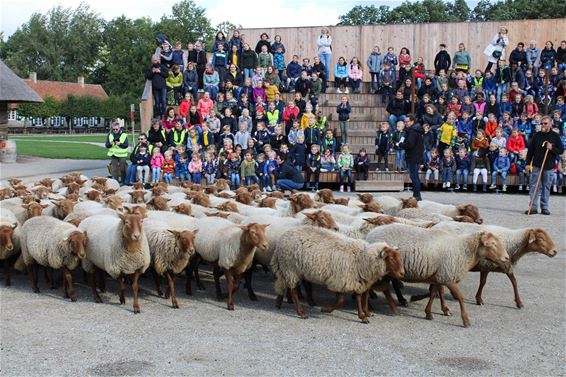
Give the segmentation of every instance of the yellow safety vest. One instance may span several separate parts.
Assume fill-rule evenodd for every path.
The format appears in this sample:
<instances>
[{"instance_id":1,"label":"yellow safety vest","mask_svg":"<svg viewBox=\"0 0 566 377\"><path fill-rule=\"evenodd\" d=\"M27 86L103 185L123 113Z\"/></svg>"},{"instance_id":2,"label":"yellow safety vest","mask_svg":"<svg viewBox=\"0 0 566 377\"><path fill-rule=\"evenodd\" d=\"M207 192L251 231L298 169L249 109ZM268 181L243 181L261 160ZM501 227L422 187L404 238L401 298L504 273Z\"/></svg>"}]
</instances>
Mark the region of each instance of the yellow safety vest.
<instances>
[{"instance_id":1,"label":"yellow safety vest","mask_svg":"<svg viewBox=\"0 0 566 377\"><path fill-rule=\"evenodd\" d=\"M122 148L118 145L112 144L114 142L115 138L112 132L110 132L108 136L108 140L112 145L111 146L108 151L106 155L110 157L114 156L120 158L126 158L128 155L128 148ZM123 144L127 139L127 135L124 131L120 136L118 140L120 144Z\"/></svg>"},{"instance_id":2,"label":"yellow safety vest","mask_svg":"<svg viewBox=\"0 0 566 377\"><path fill-rule=\"evenodd\" d=\"M186 144L185 142L187 134L187 130L185 129L179 132L178 130L174 129L170 132L173 132L173 141L175 145Z\"/></svg>"},{"instance_id":3,"label":"yellow safety vest","mask_svg":"<svg viewBox=\"0 0 566 377\"><path fill-rule=\"evenodd\" d=\"M271 126L276 126L279 120L279 110L277 109L275 109L273 113L272 113L268 111L267 113L268 123Z\"/></svg>"}]
</instances>

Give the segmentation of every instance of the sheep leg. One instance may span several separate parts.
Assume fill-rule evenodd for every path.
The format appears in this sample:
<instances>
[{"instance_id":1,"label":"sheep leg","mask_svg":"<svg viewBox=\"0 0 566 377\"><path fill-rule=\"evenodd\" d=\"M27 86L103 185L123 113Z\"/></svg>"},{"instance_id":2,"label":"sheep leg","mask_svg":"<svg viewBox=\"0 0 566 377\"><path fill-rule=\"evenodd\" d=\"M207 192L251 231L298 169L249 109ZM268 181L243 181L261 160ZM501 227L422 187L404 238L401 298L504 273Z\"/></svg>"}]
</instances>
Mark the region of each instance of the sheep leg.
<instances>
[{"instance_id":1,"label":"sheep leg","mask_svg":"<svg viewBox=\"0 0 566 377\"><path fill-rule=\"evenodd\" d=\"M63 267L63 274L65 286L65 291L67 295L71 300L73 302L77 301L77 299L75 291L73 287L72 278L72 276L69 270L65 267Z\"/></svg>"},{"instance_id":2,"label":"sheep leg","mask_svg":"<svg viewBox=\"0 0 566 377\"><path fill-rule=\"evenodd\" d=\"M282 305L283 297L284 299L283 295L277 295L276 300L276 301L275 305L277 309L280 309Z\"/></svg>"},{"instance_id":3,"label":"sheep leg","mask_svg":"<svg viewBox=\"0 0 566 377\"><path fill-rule=\"evenodd\" d=\"M290 294L294 303L296 312L298 317L302 319L306 319L307 318L301 305L298 297L297 290L296 288L291 288L290 290Z\"/></svg>"},{"instance_id":4,"label":"sheep leg","mask_svg":"<svg viewBox=\"0 0 566 377\"><path fill-rule=\"evenodd\" d=\"M5 280L5 286L11 286L11 274L10 276L12 264L9 260L10 259L5 259L3 262L4 266Z\"/></svg>"},{"instance_id":5,"label":"sheep leg","mask_svg":"<svg viewBox=\"0 0 566 377\"><path fill-rule=\"evenodd\" d=\"M44 275L47 282L48 282L49 288L50 289L52 290L56 288L55 285L54 277L53 268L49 267L44 267Z\"/></svg>"},{"instance_id":6,"label":"sheep leg","mask_svg":"<svg viewBox=\"0 0 566 377\"><path fill-rule=\"evenodd\" d=\"M369 323L369 321L366 314L363 309L362 297L360 296L363 296L355 292L355 298L357 306L358 312L358 318L361 319L362 323Z\"/></svg>"},{"instance_id":7,"label":"sheep leg","mask_svg":"<svg viewBox=\"0 0 566 377\"><path fill-rule=\"evenodd\" d=\"M234 283L233 281L233 289L232 293L234 294L235 292L239 291L241 280L241 274L236 273L236 274L231 275L233 276Z\"/></svg>"},{"instance_id":8,"label":"sheep leg","mask_svg":"<svg viewBox=\"0 0 566 377\"><path fill-rule=\"evenodd\" d=\"M197 289L202 291L206 290L206 289L200 278L198 264L197 264L194 270L194 276L197 287Z\"/></svg>"},{"instance_id":9,"label":"sheep leg","mask_svg":"<svg viewBox=\"0 0 566 377\"><path fill-rule=\"evenodd\" d=\"M391 279L393 287L397 297L399 305L402 306L407 307L408 305L407 301L403 296L401 291L403 284L397 279Z\"/></svg>"},{"instance_id":10,"label":"sheep leg","mask_svg":"<svg viewBox=\"0 0 566 377\"><path fill-rule=\"evenodd\" d=\"M480 270L480 284L476 293L476 304L479 305L483 305L482 294L483 289L486 283L488 274L489 274L489 271Z\"/></svg>"},{"instance_id":11,"label":"sheep leg","mask_svg":"<svg viewBox=\"0 0 566 377\"><path fill-rule=\"evenodd\" d=\"M366 317L370 317L373 315L370 313L369 306L369 298L371 290L371 289L362 294L362 300L363 310L366 316Z\"/></svg>"},{"instance_id":12,"label":"sheep leg","mask_svg":"<svg viewBox=\"0 0 566 377\"><path fill-rule=\"evenodd\" d=\"M160 277L154 268L151 269L155 284L156 291L158 295L158 296L162 297L163 296L163 292L161 288L161 281Z\"/></svg>"},{"instance_id":13,"label":"sheep leg","mask_svg":"<svg viewBox=\"0 0 566 377\"><path fill-rule=\"evenodd\" d=\"M431 320L433 320L432 309L432 305L435 298L436 293L437 289L438 289L436 285L432 285L430 293L430 297L427 305L425 309L426 317L426 319Z\"/></svg>"},{"instance_id":14,"label":"sheep leg","mask_svg":"<svg viewBox=\"0 0 566 377\"><path fill-rule=\"evenodd\" d=\"M510 280L513 286L514 291L514 295L517 308L523 308L523 305L519 295L517 281L514 275L515 274L511 272L506 274Z\"/></svg>"},{"instance_id":15,"label":"sheep leg","mask_svg":"<svg viewBox=\"0 0 566 377\"><path fill-rule=\"evenodd\" d=\"M94 299L96 303L102 303L102 300L97 291L96 286L96 270L92 273L88 273L88 279L90 284Z\"/></svg>"},{"instance_id":16,"label":"sheep leg","mask_svg":"<svg viewBox=\"0 0 566 377\"><path fill-rule=\"evenodd\" d=\"M433 284L429 285L429 292L425 294L419 295L415 295L411 296L410 301L413 302L422 300L430 297L430 292L432 289Z\"/></svg>"},{"instance_id":17,"label":"sheep leg","mask_svg":"<svg viewBox=\"0 0 566 377\"><path fill-rule=\"evenodd\" d=\"M126 300L125 299L124 292L125 294L125 278L122 274L119 278L119 294L120 304L125 304Z\"/></svg>"},{"instance_id":18,"label":"sheep leg","mask_svg":"<svg viewBox=\"0 0 566 377\"><path fill-rule=\"evenodd\" d=\"M321 311L325 313L331 313L335 310L339 308L343 305L344 301L344 295L341 291L340 293L336 293L336 303L333 305L321 308Z\"/></svg>"},{"instance_id":19,"label":"sheep leg","mask_svg":"<svg viewBox=\"0 0 566 377\"><path fill-rule=\"evenodd\" d=\"M390 309L393 314L397 314L397 306L388 288L387 287L384 291L383 289L383 293L388 302Z\"/></svg>"},{"instance_id":20,"label":"sheep leg","mask_svg":"<svg viewBox=\"0 0 566 377\"><path fill-rule=\"evenodd\" d=\"M234 310L233 298L233 294L234 284L232 272L229 269L225 271L225 275L227 283L227 309L230 310Z\"/></svg>"},{"instance_id":21,"label":"sheep leg","mask_svg":"<svg viewBox=\"0 0 566 377\"><path fill-rule=\"evenodd\" d=\"M252 301L258 301L258 299L253 290L252 283L253 272L253 268L249 268L245 273L245 283L248 293L249 299Z\"/></svg>"},{"instance_id":22,"label":"sheep leg","mask_svg":"<svg viewBox=\"0 0 566 377\"><path fill-rule=\"evenodd\" d=\"M132 286L134 299L133 297L133 306L134 314L139 314L140 312L139 304L138 300L139 288L139 278L141 273L138 271L136 271L133 276Z\"/></svg>"},{"instance_id":23,"label":"sheep leg","mask_svg":"<svg viewBox=\"0 0 566 377\"><path fill-rule=\"evenodd\" d=\"M304 285L308 305L312 307L317 305L313 298L312 289L312 283L307 281L303 281L303 287Z\"/></svg>"},{"instance_id":24,"label":"sheep leg","mask_svg":"<svg viewBox=\"0 0 566 377\"><path fill-rule=\"evenodd\" d=\"M37 277L35 273L34 273L37 267L34 262L34 264L26 265L27 272L31 282L33 292L35 293L39 293L40 292L38 286Z\"/></svg>"},{"instance_id":25,"label":"sheep leg","mask_svg":"<svg viewBox=\"0 0 566 377\"><path fill-rule=\"evenodd\" d=\"M196 281L197 279L197 287L200 281L198 277L198 265L200 262L200 257L197 253L190 258L189 263L186 269L185 268L186 276L186 294L188 295L192 295L192 289L191 280L194 273L195 279Z\"/></svg>"},{"instance_id":26,"label":"sheep leg","mask_svg":"<svg viewBox=\"0 0 566 377\"><path fill-rule=\"evenodd\" d=\"M224 299L224 297L221 290L220 282L221 270L217 263L213 263L213 275L215 283L216 295L217 300L220 301Z\"/></svg>"},{"instance_id":27,"label":"sheep leg","mask_svg":"<svg viewBox=\"0 0 566 377\"><path fill-rule=\"evenodd\" d=\"M460 306L461 314L462 319L464 327L468 327L470 326L470 322L465 307L464 301L464 297L456 283L449 283L451 284L447 284L448 289L450 290L452 294L458 301Z\"/></svg>"},{"instance_id":28,"label":"sheep leg","mask_svg":"<svg viewBox=\"0 0 566 377\"><path fill-rule=\"evenodd\" d=\"M444 294L444 286L440 285L439 288L438 292L440 301L441 303L441 309L443 312L445 316L451 316L452 314L450 310L446 304Z\"/></svg>"},{"instance_id":29,"label":"sheep leg","mask_svg":"<svg viewBox=\"0 0 566 377\"><path fill-rule=\"evenodd\" d=\"M171 296L172 303L172 307L175 308L179 308L175 292L175 277L173 273L174 272L168 271L166 274L168 281L168 290Z\"/></svg>"},{"instance_id":30,"label":"sheep leg","mask_svg":"<svg viewBox=\"0 0 566 377\"><path fill-rule=\"evenodd\" d=\"M106 280L106 276L104 271L100 269L97 272L97 276L99 289L101 293L107 292L106 291L106 286L105 284Z\"/></svg>"}]
</instances>

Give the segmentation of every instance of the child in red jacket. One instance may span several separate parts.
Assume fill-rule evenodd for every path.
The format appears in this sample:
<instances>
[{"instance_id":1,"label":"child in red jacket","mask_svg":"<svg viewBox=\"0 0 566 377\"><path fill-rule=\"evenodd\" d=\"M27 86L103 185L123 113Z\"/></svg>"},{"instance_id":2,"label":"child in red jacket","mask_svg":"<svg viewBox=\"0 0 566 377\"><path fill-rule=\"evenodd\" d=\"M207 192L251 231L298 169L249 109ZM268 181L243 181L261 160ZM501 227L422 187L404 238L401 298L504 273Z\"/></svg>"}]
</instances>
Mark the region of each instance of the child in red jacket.
<instances>
[{"instance_id":1,"label":"child in red jacket","mask_svg":"<svg viewBox=\"0 0 566 377\"><path fill-rule=\"evenodd\" d=\"M521 151L525 149L525 142L523 136L519 134L518 128L514 128L510 137L507 142L507 149L509 153L509 157L512 163L516 161Z\"/></svg>"}]
</instances>

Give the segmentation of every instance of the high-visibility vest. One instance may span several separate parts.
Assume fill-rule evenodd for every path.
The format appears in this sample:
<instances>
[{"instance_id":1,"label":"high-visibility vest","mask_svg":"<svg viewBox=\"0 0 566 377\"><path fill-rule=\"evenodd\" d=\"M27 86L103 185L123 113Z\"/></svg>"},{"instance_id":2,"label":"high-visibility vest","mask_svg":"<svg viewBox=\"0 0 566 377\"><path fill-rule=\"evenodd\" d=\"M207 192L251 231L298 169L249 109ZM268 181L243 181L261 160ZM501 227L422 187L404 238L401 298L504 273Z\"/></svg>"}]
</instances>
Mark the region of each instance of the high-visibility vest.
<instances>
[{"instance_id":1,"label":"high-visibility vest","mask_svg":"<svg viewBox=\"0 0 566 377\"><path fill-rule=\"evenodd\" d=\"M174 129L170 131L173 133L173 141L175 145L186 144L187 130L185 129L179 132L178 130Z\"/></svg>"},{"instance_id":2,"label":"high-visibility vest","mask_svg":"<svg viewBox=\"0 0 566 377\"><path fill-rule=\"evenodd\" d=\"M108 151L106 155L110 157L113 156L120 158L126 158L128 155L128 148L122 148L118 145L112 144L116 139L111 131L108 136L108 140L112 145L111 146ZM118 140L120 144L122 144L126 142L127 138L127 134L125 132L120 134L120 136Z\"/></svg>"},{"instance_id":3,"label":"high-visibility vest","mask_svg":"<svg viewBox=\"0 0 566 377\"><path fill-rule=\"evenodd\" d=\"M267 113L268 123L270 126L274 126L278 124L279 120L279 110L277 109L276 108L272 114L269 110Z\"/></svg>"}]
</instances>

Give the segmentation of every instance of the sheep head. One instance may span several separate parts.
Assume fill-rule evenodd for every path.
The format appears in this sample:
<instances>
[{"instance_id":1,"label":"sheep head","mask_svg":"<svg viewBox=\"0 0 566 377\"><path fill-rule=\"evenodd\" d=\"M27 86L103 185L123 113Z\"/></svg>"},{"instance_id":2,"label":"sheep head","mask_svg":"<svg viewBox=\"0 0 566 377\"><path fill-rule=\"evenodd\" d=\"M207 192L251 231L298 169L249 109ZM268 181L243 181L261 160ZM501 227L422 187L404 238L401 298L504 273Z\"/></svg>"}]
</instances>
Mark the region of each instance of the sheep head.
<instances>
[{"instance_id":1,"label":"sheep head","mask_svg":"<svg viewBox=\"0 0 566 377\"><path fill-rule=\"evenodd\" d=\"M104 177L92 177L91 180L96 183L104 187L105 187L108 179Z\"/></svg>"},{"instance_id":2,"label":"sheep head","mask_svg":"<svg viewBox=\"0 0 566 377\"><path fill-rule=\"evenodd\" d=\"M294 194L289 197L292 213L296 213L300 212L305 209L315 207L315 203L314 202L310 196L306 194L298 193L300 194Z\"/></svg>"},{"instance_id":3,"label":"sheep head","mask_svg":"<svg viewBox=\"0 0 566 377\"><path fill-rule=\"evenodd\" d=\"M456 222L471 223L475 223L474 219L472 217L466 216L455 216L451 218Z\"/></svg>"},{"instance_id":4,"label":"sheep head","mask_svg":"<svg viewBox=\"0 0 566 377\"><path fill-rule=\"evenodd\" d=\"M195 244L196 234L198 233L198 229L191 231L186 230L182 231L172 230L167 230L176 237L177 241L180 245L181 251L192 256L195 252Z\"/></svg>"},{"instance_id":5,"label":"sheep head","mask_svg":"<svg viewBox=\"0 0 566 377\"><path fill-rule=\"evenodd\" d=\"M223 203L216 207L217 210L228 212L234 212L239 213L238 207L236 203L228 201L228 202Z\"/></svg>"},{"instance_id":6,"label":"sheep head","mask_svg":"<svg viewBox=\"0 0 566 377\"><path fill-rule=\"evenodd\" d=\"M554 257L557 253L557 249L553 241L550 236L547 232L540 228L529 229L527 249L529 251L539 252L550 257Z\"/></svg>"},{"instance_id":7,"label":"sheep head","mask_svg":"<svg viewBox=\"0 0 566 377\"><path fill-rule=\"evenodd\" d=\"M371 218L364 218L363 220L370 224L377 226L379 226L391 224L396 222L394 217L392 216L387 215L383 216L378 216Z\"/></svg>"},{"instance_id":8,"label":"sheep head","mask_svg":"<svg viewBox=\"0 0 566 377\"><path fill-rule=\"evenodd\" d=\"M9 179L8 181L11 186L14 187L14 188L22 183L22 180L17 178L11 178L13 179Z\"/></svg>"},{"instance_id":9,"label":"sheep head","mask_svg":"<svg viewBox=\"0 0 566 377\"><path fill-rule=\"evenodd\" d=\"M168 204L167 204L171 199L159 196L155 196L147 203L153 205L154 209L162 211L168 211L169 209Z\"/></svg>"},{"instance_id":10,"label":"sheep head","mask_svg":"<svg viewBox=\"0 0 566 377\"><path fill-rule=\"evenodd\" d=\"M193 182L186 181L181 184L182 189L183 188L190 189L192 189L193 184L191 183Z\"/></svg>"},{"instance_id":11,"label":"sheep head","mask_svg":"<svg viewBox=\"0 0 566 377\"><path fill-rule=\"evenodd\" d=\"M237 193L235 197L236 201L237 201L243 204L250 205L252 204L253 200L253 199L250 193L246 191L247 192L241 192Z\"/></svg>"},{"instance_id":12,"label":"sheep head","mask_svg":"<svg viewBox=\"0 0 566 377\"><path fill-rule=\"evenodd\" d=\"M503 245L499 238L493 234L485 231L480 231L477 235L479 238L479 242L478 253L480 258L487 259L499 265L506 271L511 267L509 255Z\"/></svg>"},{"instance_id":13,"label":"sheep head","mask_svg":"<svg viewBox=\"0 0 566 377\"><path fill-rule=\"evenodd\" d=\"M35 200L34 196L30 194L26 194L28 195L24 195L21 197L23 205L24 204L28 204L34 202Z\"/></svg>"},{"instance_id":14,"label":"sheep head","mask_svg":"<svg viewBox=\"0 0 566 377\"><path fill-rule=\"evenodd\" d=\"M142 216L144 218L148 217L147 216L147 208L143 206L129 206L124 208L126 214L134 215L134 214Z\"/></svg>"},{"instance_id":15,"label":"sheep head","mask_svg":"<svg viewBox=\"0 0 566 377\"><path fill-rule=\"evenodd\" d=\"M104 186L97 183L93 183L95 184L92 184L91 188L98 191L103 192L104 190Z\"/></svg>"},{"instance_id":16,"label":"sheep head","mask_svg":"<svg viewBox=\"0 0 566 377\"><path fill-rule=\"evenodd\" d=\"M243 231L241 242L250 246L259 248L263 250L267 250L268 246L268 241L266 233L266 229L269 224L250 223L246 225L240 225L240 227Z\"/></svg>"},{"instance_id":17,"label":"sheep head","mask_svg":"<svg viewBox=\"0 0 566 377\"><path fill-rule=\"evenodd\" d=\"M361 208L366 212L372 212L379 213L383 213L383 210L380 205L376 202L373 201L359 206Z\"/></svg>"},{"instance_id":18,"label":"sheep head","mask_svg":"<svg viewBox=\"0 0 566 377\"><path fill-rule=\"evenodd\" d=\"M335 201L332 190L328 189L322 189L318 191L317 190L316 196L320 202L327 204L331 204L335 203Z\"/></svg>"},{"instance_id":19,"label":"sheep head","mask_svg":"<svg viewBox=\"0 0 566 377\"><path fill-rule=\"evenodd\" d=\"M74 194L74 193L78 194L81 186L77 183L73 181L71 181L67 186L67 193L70 194Z\"/></svg>"},{"instance_id":20,"label":"sheep head","mask_svg":"<svg viewBox=\"0 0 566 377\"><path fill-rule=\"evenodd\" d=\"M274 191L269 194L269 197L280 199L285 199L284 193L279 191Z\"/></svg>"},{"instance_id":21,"label":"sheep head","mask_svg":"<svg viewBox=\"0 0 566 377\"><path fill-rule=\"evenodd\" d=\"M139 244L143 237L143 219L146 217L138 214L123 214L118 212L117 214L121 221L121 225L122 243L128 253L134 253L139 251Z\"/></svg>"},{"instance_id":22,"label":"sheep head","mask_svg":"<svg viewBox=\"0 0 566 377\"><path fill-rule=\"evenodd\" d=\"M465 205L459 205L457 208L461 216L467 216L473 219L475 223L481 224L483 223L483 219L481 218L478 207L472 204L467 204Z\"/></svg>"},{"instance_id":23,"label":"sheep head","mask_svg":"<svg viewBox=\"0 0 566 377\"><path fill-rule=\"evenodd\" d=\"M64 199L53 203L57 208L58 216L61 220L62 219L69 215L73 210L76 203L77 202L68 199Z\"/></svg>"},{"instance_id":24,"label":"sheep head","mask_svg":"<svg viewBox=\"0 0 566 377\"><path fill-rule=\"evenodd\" d=\"M101 202L102 200L102 195L100 191L94 190L89 190L85 195L87 199L92 201Z\"/></svg>"},{"instance_id":25,"label":"sheep head","mask_svg":"<svg viewBox=\"0 0 566 377\"><path fill-rule=\"evenodd\" d=\"M107 207L116 210L120 210L124 208L123 205L123 198L117 195L111 195L107 197L106 196L105 201Z\"/></svg>"},{"instance_id":26,"label":"sheep head","mask_svg":"<svg viewBox=\"0 0 566 377\"><path fill-rule=\"evenodd\" d=\"M415 197L411 197L407 199L401 199L402 209L407 208L418 208L418 202Z\"/></svg>"},{"instance_id":27,"label":"sheep head","mask_svg":"<svg viewBox=\"0 0 566 377\"><path fill-rule=\"evenodd\" d=\"M182 214L189 216L192 214L192 207L190 204L182 203L178 205L173 207L172 208L174 212Z\"/></svg>"},{"instance_id":28,"label":"sheep head","mask_svg":"<svg viewBox=\"0 0 566 377\"><path fill-rule=\"evenodd\" d=\"M0 190L0 200L4 200L12 197L12 189L10 188L4 188Z\"/></svg>"},{"instance_id":29,"label":"sheep head","mask_svg":"<svg viewBox=\"0 0 566 377\"><path fill-rule=\"evenodd\" d=\"M397 279L403 279L405 272L402 258L398 249L385 246L380 252L380 257L385 260L386 268L387 273L393 277Z\"/></svg>"},{"instance_id":30,"label":"sheep head","mask_svg":"<svg viewBox=\"0 0 566 377\"><path fill-rule=\"evenodd\" d=\"M350 198L338 198L334 200L334 203L338 205L348 206Z\"/></svg>"},{"instance_id":31,"label":"sheep head","mask_svg":"<svg viewBox=\"0 0 566 377\"><path fill-rule=\"evenodd\" d=\"M362 193L364 194L358 194L358 197L361 202L366 204L374 201L374 198L372 194L366 193Z\"/></svg>"},{"instance_id":32,"label":"sheep head","mask_svg":"<svg viewBox=\"0 0 566 377\"><path fill-rule=\"evenodd\" d=\"M119 190L111 188L113 189L105 189L104 192L105 195L108 196L116 194L116 192Z\"/></svg>"},{"instance_id":33,"label":"sheep head","mask_svg":"<svg viewBox=\"0 0 566 377\"><path fill-rule=\"evenodd\" d=\"M39 184L49 188L51 188L53 183L55 182L55 180L51 178L44 178L38 182Z\"/></svg>"},{"instance_id":34,"label":"sheep head","mask_svg":"<svg viewBox=\"0 0 566 377\"><path fill-rule=\"evenodd\" d=\"M248 191L251 192L255 191L256 190L260 190L259 184L255 183L254 183L249 186L248 187Z\"/></svg>"},{"instance_id":35,"label":"sheep head","mask_svg":"<svg viewBox=\"0 0 566 377\"><path fill-rule=\"evenodd\" d=\"M69 194L65 195L65 198L73 201L78 202L80 199L81 201L79 194L77 193L71 193L73 194Z\"/></svg>"},{"instance_id":36,"label":"sheep head","mask_svg":"<svg viewBox=\"0 0 566 377\"><path fill-rule=\"evenodd\" d=\"M135 190L143 190L144 188L144 186L143 182L135 182L132 187L134 191Z\"/></svg>"},{"instance_id":37,"label":"sheep head","mask_svg":"<svg viewBox=\"0 0 566 377\"><path fill-rule=\"evenodd\" d=\"M129 193L129 194L131 197L131 202L134 203L139 204L143 204L145 201L145 197L146 191L136 190Z\"/></svg>"},{"instance_id":38,"label":"sheep head","mask_svg":"<svg viewBox=\"0 0 566 377\"><path fill-rule=\"evenodd\" d=\"M220 191L225 190L230 190L230 186L227 180L222 178L216 181L216 186Z\"/></svg>"},{"instance_id":39,"label":"sheep head","mask_svg":"<svg viewBox=\"0 0 566 377\"><path fill-rule=\"evenodd\" d=\"M33 191L38 199L46 199L51 190L51 189L41 186L33 190Z\"/></svg>"},{"instance_id":40,"label":"sheep head","mask_svg":"<svg viewBox=\"0 0 566 377\"><path fill-rule=\"evenodd\" d=\"M19 190L15 190L15 196L21 198L25 196L31 195L31 193L26 189L21 189ZM35 201L35 196L34 199Z\"/></svg>"},{"instance_id":41,"label":"sheep head","mask_svg":"<svg viewBox=\"0 0 566 377\"><path fill-rule=\"evenodd\" d=\"M202 186L203 185L197 184L192 184L191 189L193 191L199 192L203 191Z\"/></svg>"},{"instance_id":42,"label":"sheep head","mask_svg":"<svg viewBox=\"0 0 566 377\"><path fill-rule=\"evenodd\" d=\"M35 202L31 202L33 203L25 204L21 204L23 205L21 206L27 210L28 219L34 217L41 216L42 214L43 209L47 208L49 206L46 204L42 204Z\"/></svg>"},{"instance_id":43,"label":"sheep head","mask_svg":"<svg viewBox=\"0 0 566 377\"><path fill-rule=\"evenodd\" d=\"M218 191L218 187L214 186L207 186L206 188L205 186L204 192L208 194L216 194Z\"/></svg>"},{"instance_id":44,"label":"sheep head","mask_svg":"<svg viewBox=\"0 0 566 377\"><path fill-rule=\"evenodd\" d=\"M233 196L226 192L221 192L215 195L218 196L216 197L227 199L232 199L233 197Z\"/></svg>"},{"instance_id":45,"label":"sheep head","mask_svg":"<svg viewBox=\"0 0 566 377\"><path fill-rule=\"evenodd\" d=\"M253 200L261 199L262 193L259 189L255 189L251 191L250 194Z\"/></svg>"},{"instance_id":46,"label":"sheep head","mask_svg":"<svg viewBox=\"0 0 566 377\"><path fill-rule=\"evenodd\" d=\"M14 247L13 242L14 232L18 225L17 223L14 223L10 225L4 225L0 226L0 251L5 252L3 251L8 251L8 252L12 251Z\"/></svg>"},{"instance_id":47,"label":"sheep head","mask_svg":"<svg viewBox=\"0 0 566 377\"><path fill-rule=\"evenodd\" d=\"M82 221L83 220L79 217L69 220L66 221L66 222L71 224L77 227L79 226Z\"/></svg>"},{"instance_id":48,"label":"sheep head","mask_svg":"<svg viewBox=\"0 0 566 377\"><path fill-rule=\"evenodd\" d=\"M241 186L239 187L235 190L236 195L237 194L243 193L247 193L249 192L247 188L243 186Z\"/></svg>"},{"instance_id":49,"label":"sheep head","mask_svg":"<svg viewBox=\"0 0 566 377\"><path fill-rule=\"evenodd\" d=\"M204 214L208 217L218 217L222 218L227 219L229 215L229 213L219 212L204 212Z\"/></svg>"},{"instance_id":50,"label":"sheep head","mask_svg":"<svg viewBox=\"0 0 566 377\"><path fill-rule=\"evenodd\" d=\"M337 231L339 228L332 216L329 212L322 210L318 210L316 211L303 213L309 221L310 225L318 226L318 227L335 230Z\"/></svg>"},{"instance_id":51,"label":"sheep head","mask_svg":"<svg viewBox=\"0 0 566 377\"><path fill-rule=\"evenodd\" d=\"M258 206L264 208L271 208L276 209L276 198L268 197L267 197L258 201Z\"/></svg>"},{"instance_id":52,"label":"sheep head","mask_svg":"<svg viewBox=\"0 0 566 377\"><path fill-rule=\"evenodd\" d=\"M64 241L68 242L71 252L76 255L79 259L83 259L86 255L86 251L87 237L86 232L82 232L77 230L69 234L64 240Z\"/></svg>"},{"instance_id":53,"label":"sheep head","mask_svg":"<svg viewBox=\"0 0 566 377\"><path fill-rule=\"evenodd\" d=\"M162 186L156 186L151 189L151 190L154 197L164 195L162 194L167 193L167 188L163 188Z\"/></svg>"},{"instance_id":54,"label":"sheep head","mask_svg":"<svg viewBox=\"0 0 566 377\"><path fill-rule=\"evenodd\" d=\"M211 202L208 196L208 195L203 192L196 192L192 199L193 203L204 207L211 207Z\"/></svg>"}]
</instances>

